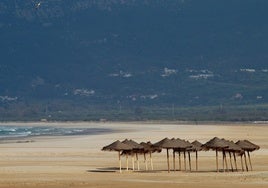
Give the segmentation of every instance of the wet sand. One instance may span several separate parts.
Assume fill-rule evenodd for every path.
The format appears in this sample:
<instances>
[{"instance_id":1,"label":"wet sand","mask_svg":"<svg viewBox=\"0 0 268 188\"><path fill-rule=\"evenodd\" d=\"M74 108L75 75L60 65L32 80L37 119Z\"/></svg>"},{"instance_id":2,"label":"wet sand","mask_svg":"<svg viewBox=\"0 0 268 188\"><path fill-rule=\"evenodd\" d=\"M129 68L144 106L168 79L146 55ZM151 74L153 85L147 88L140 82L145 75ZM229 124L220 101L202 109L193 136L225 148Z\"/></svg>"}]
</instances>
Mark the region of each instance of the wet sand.
<instances>
[{"instance_id":1,"label":"wet sand","mask_svg":"<svg viewBox=\"0 0 268 188\"><path fill-rule=\"evenodd\" d=\"M170 187L224 187L268 187L268 125L247 124L208 125L185 125L161 123L80 123L50 123L49 126L97 128L107 128L115 131L109 133L96 135L67 136L55 137L40 137L28 138L21 140L13 140L10 142L0 142L0 188L20 188L33 187L48 188L53 187L57 188L74 187L134 187L150 187L155 188L167 186ZM251 157L253 165L253 171L245 172L215 172L215 152L211 151L205 152L199 152L199 171L195 172L195 164L194 155L192 155L192 172L189 172L188 163L186 172L176 171L167 172L166 157L166 151L153 154L154 167L154 171L145 171L145 164L142 156L140 156L140 172L135 172L123 170L121 174L118 171L118 152L105 152L101 151L102 147L116 140L122 140L126 138L131 138L138 142L149 141L156 142L166 137L177 137L191 141L198 140L203 143L216 136L232 140L247 139L261 146L261 149L252 153ZM34 123L29 124L21 123L10 123L10 125L21 126L19 125L40 126L47 125L48 123ZM122 165L126 168L126 159L122 156ZM240 160L238 160L238 168L241 169ZM221 157L219 163L221 169Z\"/></svg>"}]
</instances>

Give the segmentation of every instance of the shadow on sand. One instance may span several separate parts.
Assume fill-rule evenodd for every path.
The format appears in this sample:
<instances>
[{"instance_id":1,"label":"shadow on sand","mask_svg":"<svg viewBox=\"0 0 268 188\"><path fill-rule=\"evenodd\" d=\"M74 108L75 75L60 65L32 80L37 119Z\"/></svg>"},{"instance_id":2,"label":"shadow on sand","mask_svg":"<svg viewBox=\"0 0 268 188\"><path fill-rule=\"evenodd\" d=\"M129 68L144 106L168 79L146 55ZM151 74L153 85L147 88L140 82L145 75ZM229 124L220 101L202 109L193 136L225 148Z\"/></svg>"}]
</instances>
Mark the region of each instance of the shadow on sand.
<instances>
[{"instance_id":1,"label":"shadow on sand","mask_svg":"<svg viewBox=\"0 0 268 188\"><path fill-rule=\"evenodd\" d=\"M87 171L87 172L98 173L108 173L115 172L119 171L119 168L115 167L108 167L106 168L99 168L88 170Z\"/></svg>"},{"instance_id":2,"label":"shadow on sand","mask_svg":"<svg viewBox=\"0 0 268 188\"><path fill-rule=\"evenodd\" d=\"M87 171L87 172L96 173L108 173L119 172L119 168L117 167L109 167L105 168L99 168L88 170ZM124 172L139 173L157 173L165 171L166 170L149 170L145 171L147 170L132 171L132 169L129 169L127 172L126 168L122 168L123 173Z\"/></svg>"},{"instance_id":3,"label":"shadow on sand","mask_svg":"<svg viewBox=\"0 0 268 188\"><path fill-rule=\"evenodd\" d=\"M119 168L117 167L109 167L105 168L99 168L88 170L87 171L87 172L94 173L112 173L119 172ZM122 168L123 173L124 172L139 173L158 173L167 172L167 170L146 170L132 171L132 169L129 169L128 171L124 168ZM183 171L175 170L177 171L171 170L170 169L170 173L175 173L179 172L184 173L217 173L217 171L215 170L206 170L192 171L186 170L188 171ZM232 172L231 169L229 171L225 171L225 172L221 169L220 168L218 173L228 173L243 172L239 170Z\"/></svg>"}]
</instances>

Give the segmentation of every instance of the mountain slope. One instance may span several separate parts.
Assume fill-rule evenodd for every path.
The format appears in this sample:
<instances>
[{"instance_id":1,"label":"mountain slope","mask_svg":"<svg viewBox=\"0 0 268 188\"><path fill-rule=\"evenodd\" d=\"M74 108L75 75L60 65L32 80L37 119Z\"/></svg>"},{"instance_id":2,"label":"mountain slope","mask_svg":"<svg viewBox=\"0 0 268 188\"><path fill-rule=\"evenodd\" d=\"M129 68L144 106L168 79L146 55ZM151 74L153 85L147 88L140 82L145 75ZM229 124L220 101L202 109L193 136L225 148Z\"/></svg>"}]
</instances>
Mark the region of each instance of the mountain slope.
<instances>
[{"instance_id":1,"label":"mountain slope","mask_svg":"<svg viewBox=\"0 0 268 188\"><path fill-rule=\"evenodd\" d=\"M268 100L268 74L267 59L268 35L267 12L268 2L264 0L215 1L211 0L198 1L192 0L102 0L98 1L90 0L43 0L39 6L37 1L1 0L0 5L0 86L0 105L3 111L13 109L36 109L37 113L45 111L63 111L62 104L66 105L65 109L80 108L86 104L104 108L120 104L128 108L143 106L193 106L266 104ZM51 105L51 109L44 108Z\"/></svg>"}]
</instances>

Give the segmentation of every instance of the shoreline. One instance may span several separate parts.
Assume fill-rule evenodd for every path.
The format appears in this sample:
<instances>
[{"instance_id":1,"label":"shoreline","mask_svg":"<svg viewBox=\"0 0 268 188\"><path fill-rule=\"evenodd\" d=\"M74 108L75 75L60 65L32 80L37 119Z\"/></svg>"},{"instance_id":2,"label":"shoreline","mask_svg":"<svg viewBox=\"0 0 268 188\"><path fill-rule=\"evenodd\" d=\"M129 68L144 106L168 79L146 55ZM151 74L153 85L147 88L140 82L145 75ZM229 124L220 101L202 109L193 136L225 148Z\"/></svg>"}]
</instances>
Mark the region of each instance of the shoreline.
<instances>
[{"instance_id":1,"label":"shoreline","mask_svg":"<svg viewBox=\"0 0 268 188\"><path fill-rule=\"evenodd\" d=\"M0 122L0 126L4 126L5 125L9 126L12 125L21 126L25 124L27 124L33 126L39 126L43 125L50 126L55 126L55 125L59 126L64 125L64 126L69 125L76 125L80 126L87 125L100 125L105 124L105 125L109 124L113 125L114 124L119 124L117 125L124 124L133 124L133 125L137 124L156 125L160 124L175 125L227 125L234 125L232 126L241 125L268 125L268 121L244 121L246 122L238 121L196 121L198 122L192 121L171 121L165 120L161 121L155 120L157 121L151 120L149 121L44 121L46 122L40 121L4 121Z\"/></svg>"},{"instance_id":2,"label":"shoreline","mask_svg":"<svg viewBox=\"0 0 268 188\"><path fill-rule=\"evenodd\" d=\"M154 130L167 128L168 129L172 129L181 128L185 129L189 128L193 128L201 130L206 127L216 128L217 127L222 128L227 127L256 127L263 128L268 127L268 124L257 124L249 123L245 124L240 122L233 123L227 122L229 123L220 124L209 122L212 124L184 124L176 122L164 121L159 122L155 123L151 121L141 122L143 121L127 122L92 122L78 121L70 122L72 121L65 122L59 121L61 122L0 122L0 126L10 127L31 127L35 128L42 127L58 128L63 129L76 128L89 129L85 133L81 134L77 133L78 134L63 135L65 134L59 135L37 135L10 137L6 137L0 138L0 144L5 143L25 143L34 142L37 140L55 139L59 140L60 139L86 137L91 136L104 135L126 133L139 132L144 129L145 130ZM100 132L96 131L90 132L90 129L94 129L101 130ZM162 135L165 137L169 137L169 135Z\"/></svg>"}]
</instances>

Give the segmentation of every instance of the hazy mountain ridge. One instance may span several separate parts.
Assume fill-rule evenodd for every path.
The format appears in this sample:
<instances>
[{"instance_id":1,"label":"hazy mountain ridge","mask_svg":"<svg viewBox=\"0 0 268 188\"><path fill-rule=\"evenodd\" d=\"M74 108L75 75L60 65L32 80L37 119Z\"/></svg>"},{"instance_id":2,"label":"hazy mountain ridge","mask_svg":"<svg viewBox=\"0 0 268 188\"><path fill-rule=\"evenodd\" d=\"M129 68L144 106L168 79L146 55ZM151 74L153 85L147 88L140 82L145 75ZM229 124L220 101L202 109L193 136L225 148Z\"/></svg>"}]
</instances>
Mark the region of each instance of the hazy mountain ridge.
<instances>
[{"instance_id":1,"label":"hazy mountain ridge","mask_svg":"<svg viewBox=\"0 0 268 188\"><path fill-rule=\"evenodd\" d=\"M160 8L165 9L171 11L178 11L185 2L187 0L172 0L168 2L164 0L79 0L75 1L69 0L49 0L37 1L27 0L23 1L19 0L2 0L0 3L0 15L11 15L15 18L24 19L28 21L33 21L36 19L50 19L64 17L71 15L73 13L90 9L96 9L104 11L115 11L119 8L139 7ZM40 6L37 6L40 1ZM37 12L36 9L40 9Z\"/></svg>"},{"instance_id":2,"label":"hazy mountain ridge","mask_svg":"<svg viewBox=\"0 0 268 188\"><path fill-rule=\"evenodd\" d=\"M85 0L43 0L38 8L37 1L1 0L0 5L0 49L1 53L0 70L0 104L8 109L8 104L22 106L38 103L55 103L54 107L62 103L77 107L84 104L106 106L120 105L125 106L157 106L170 105L182 106L267 104L268 100L268 67L267 63L268 33L267 14L268 1L262 0L253 1L249 0L225 1L206 0L202 1L188 0Z\"/></svg>"}]
</instances>

